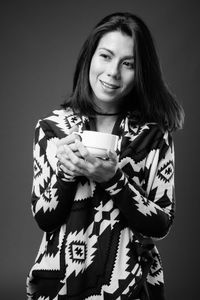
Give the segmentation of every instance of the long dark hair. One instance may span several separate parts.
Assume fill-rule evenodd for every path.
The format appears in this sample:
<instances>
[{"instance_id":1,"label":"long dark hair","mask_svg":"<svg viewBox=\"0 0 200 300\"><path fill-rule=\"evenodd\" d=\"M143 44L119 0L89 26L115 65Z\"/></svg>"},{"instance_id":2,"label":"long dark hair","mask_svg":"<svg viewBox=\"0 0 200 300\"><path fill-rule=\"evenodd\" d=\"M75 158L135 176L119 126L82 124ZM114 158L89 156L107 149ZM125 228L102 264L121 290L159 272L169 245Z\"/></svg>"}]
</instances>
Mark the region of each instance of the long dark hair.
<instances>
[{"instance_id":1,"label":"long dark hair","mask_svg":"<svg viewBox=\"0 0 200 300\"><path fill-rule=\"evenodd\" d=\"M184 119L184 113L183 109L169 90L163 79L159 61L152 36L146 24L136 15L129 13L115 13L105 17L96 25L83 45L78 58L74 74L72 94L65 102L62 106L65 108L70 106L75 112L89 116L95 114L95 107L92 97L92 93L89 81L89 72L91 60L100 40L104 34L114 31L120 31L134 39L135 74L132 90L126 98L124 102L126 110L130 111L138 123L155 122L159 124L163 129L174 130L182 128Z\"/></svg>"}]
</instances>

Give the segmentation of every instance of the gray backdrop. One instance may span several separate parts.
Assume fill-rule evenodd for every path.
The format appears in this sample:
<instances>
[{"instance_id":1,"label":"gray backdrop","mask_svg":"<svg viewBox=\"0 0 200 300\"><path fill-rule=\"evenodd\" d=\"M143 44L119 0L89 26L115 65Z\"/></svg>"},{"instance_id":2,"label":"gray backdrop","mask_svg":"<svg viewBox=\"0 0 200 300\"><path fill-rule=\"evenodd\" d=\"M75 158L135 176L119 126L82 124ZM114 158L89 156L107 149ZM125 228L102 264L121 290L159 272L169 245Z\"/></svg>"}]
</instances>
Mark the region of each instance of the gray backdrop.
<instances>
[{"instance_id":1,"label":"gray backdrop","mask_svg":"<svg viewBox=\"0 0 200 300\"><path fill-rule=\"evenodd\" d=\"M163 260L168 299L173 300L197 299L199 256L199 235L198 228L200 201L198 196L199 178L198 156L199 150L199 141L197 117L199 113L199 82L200 65L199 61L200 45L198 40L199 32L199 2L194 0L182 1L175 0L169 1L129 0L119 1L115 0L83 1L55 1L41 0L11 1L1 1L0 7L1 37L0 75L1 85L0 93L1 107L1 148L1 189L0 230L1 234L0 259L0 296L2 300L25 299L25 279L36 255L42 235L31 215L30 201L32 178L32 143L35 125L38 119L59 106L66 94L70 93L74 68L79 50L88 33L98 20L109 13L117 11L130 11L140 15L150 27L155 38L165 78L169 86L183 105L186 113L185 129L174 134L176 153L176 187L177 209L175 223L168 237L158 243Z\"/></svg>"}]
</instances>

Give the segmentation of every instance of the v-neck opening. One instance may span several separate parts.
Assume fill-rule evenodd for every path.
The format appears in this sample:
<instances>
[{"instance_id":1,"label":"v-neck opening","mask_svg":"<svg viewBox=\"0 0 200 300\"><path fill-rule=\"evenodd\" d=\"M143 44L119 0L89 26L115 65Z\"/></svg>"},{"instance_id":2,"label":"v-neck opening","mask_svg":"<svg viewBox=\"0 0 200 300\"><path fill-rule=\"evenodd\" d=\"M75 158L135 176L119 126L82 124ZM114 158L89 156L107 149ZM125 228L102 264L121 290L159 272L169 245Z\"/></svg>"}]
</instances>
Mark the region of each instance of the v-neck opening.
<instances>
[{"instance_id":1,"label":"v-neck opening","mask_svg":"<svg viewBox=\"0 0 200 300\"><path fill-rule=\"evenodd\" d=\"M120 114L115 121L112 129L111 134L118 135L120 135L119 129L121 122L124 117L124 114ZM97 131L96 122L94 121L96 121L95 117L91 117L90 119L89 117L89 124L87 124L85 129L93 131Z\"/></svg>"}]
</instances>

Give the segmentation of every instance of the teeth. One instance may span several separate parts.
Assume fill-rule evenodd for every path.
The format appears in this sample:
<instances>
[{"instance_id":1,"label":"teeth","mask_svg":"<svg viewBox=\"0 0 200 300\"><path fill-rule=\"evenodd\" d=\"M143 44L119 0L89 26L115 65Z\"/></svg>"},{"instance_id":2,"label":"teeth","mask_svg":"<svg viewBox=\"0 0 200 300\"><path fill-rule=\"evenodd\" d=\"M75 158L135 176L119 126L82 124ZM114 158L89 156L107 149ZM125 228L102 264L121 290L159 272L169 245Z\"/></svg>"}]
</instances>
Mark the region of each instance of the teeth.
<instances>
[{"instance_id":1,"label":"teeth","mask_svg":"<svg viewBox=\"0 0 200 300\"><path fill-rule=\"evenodd\" d=\"M117 89L118 87L119 86L109 84L102 81L100 82L104 85L103 86L107 87L111 89Z\"/></svg>"}]
</instances>

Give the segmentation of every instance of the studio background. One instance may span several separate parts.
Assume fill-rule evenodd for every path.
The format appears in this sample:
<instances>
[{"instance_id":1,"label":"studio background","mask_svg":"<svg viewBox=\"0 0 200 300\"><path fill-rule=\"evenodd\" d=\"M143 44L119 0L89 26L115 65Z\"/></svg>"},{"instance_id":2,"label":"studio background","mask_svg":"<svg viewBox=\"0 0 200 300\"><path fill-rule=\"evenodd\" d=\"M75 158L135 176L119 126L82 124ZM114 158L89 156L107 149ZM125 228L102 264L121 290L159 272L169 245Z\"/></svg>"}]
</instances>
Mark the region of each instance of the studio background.
<instances>
[{"instance_id":1,"label":"studio background","mask_svg":"<svg viewBox=\"0 0 200 300\"><path fill-rule=\"evenodd\" d=\"M176 157L176 217L174 225L169 235L157 243L161 254L164 266L168 300L194 300L198 299L199 275L199 207L199 130L198 119L200 106L199 93L200 62L199 57L200 50L199 35L199 2L194 0L182 1L175 0L167 1L123 0L77 1L17 0L10 1L1 1L0 8L0 34L1 38L0 73L1 87L0 91L1 109L0 119L1 123L1 169L0 232L1 236L0 249L0 299L5 300L26 300L25 289L26 276L35 260L42 234L32 217L30 205L32 178L32 147L34 131L37 120L58 107L65 97L71 90L73 73L78 54L81 47L91 29L101 18L110 13L118 11L130 11L142 17L150 28L155 39L165 78L170 88L184 107L186 115L185 129L174 134Z\"/></svg>"}]
</instances>

